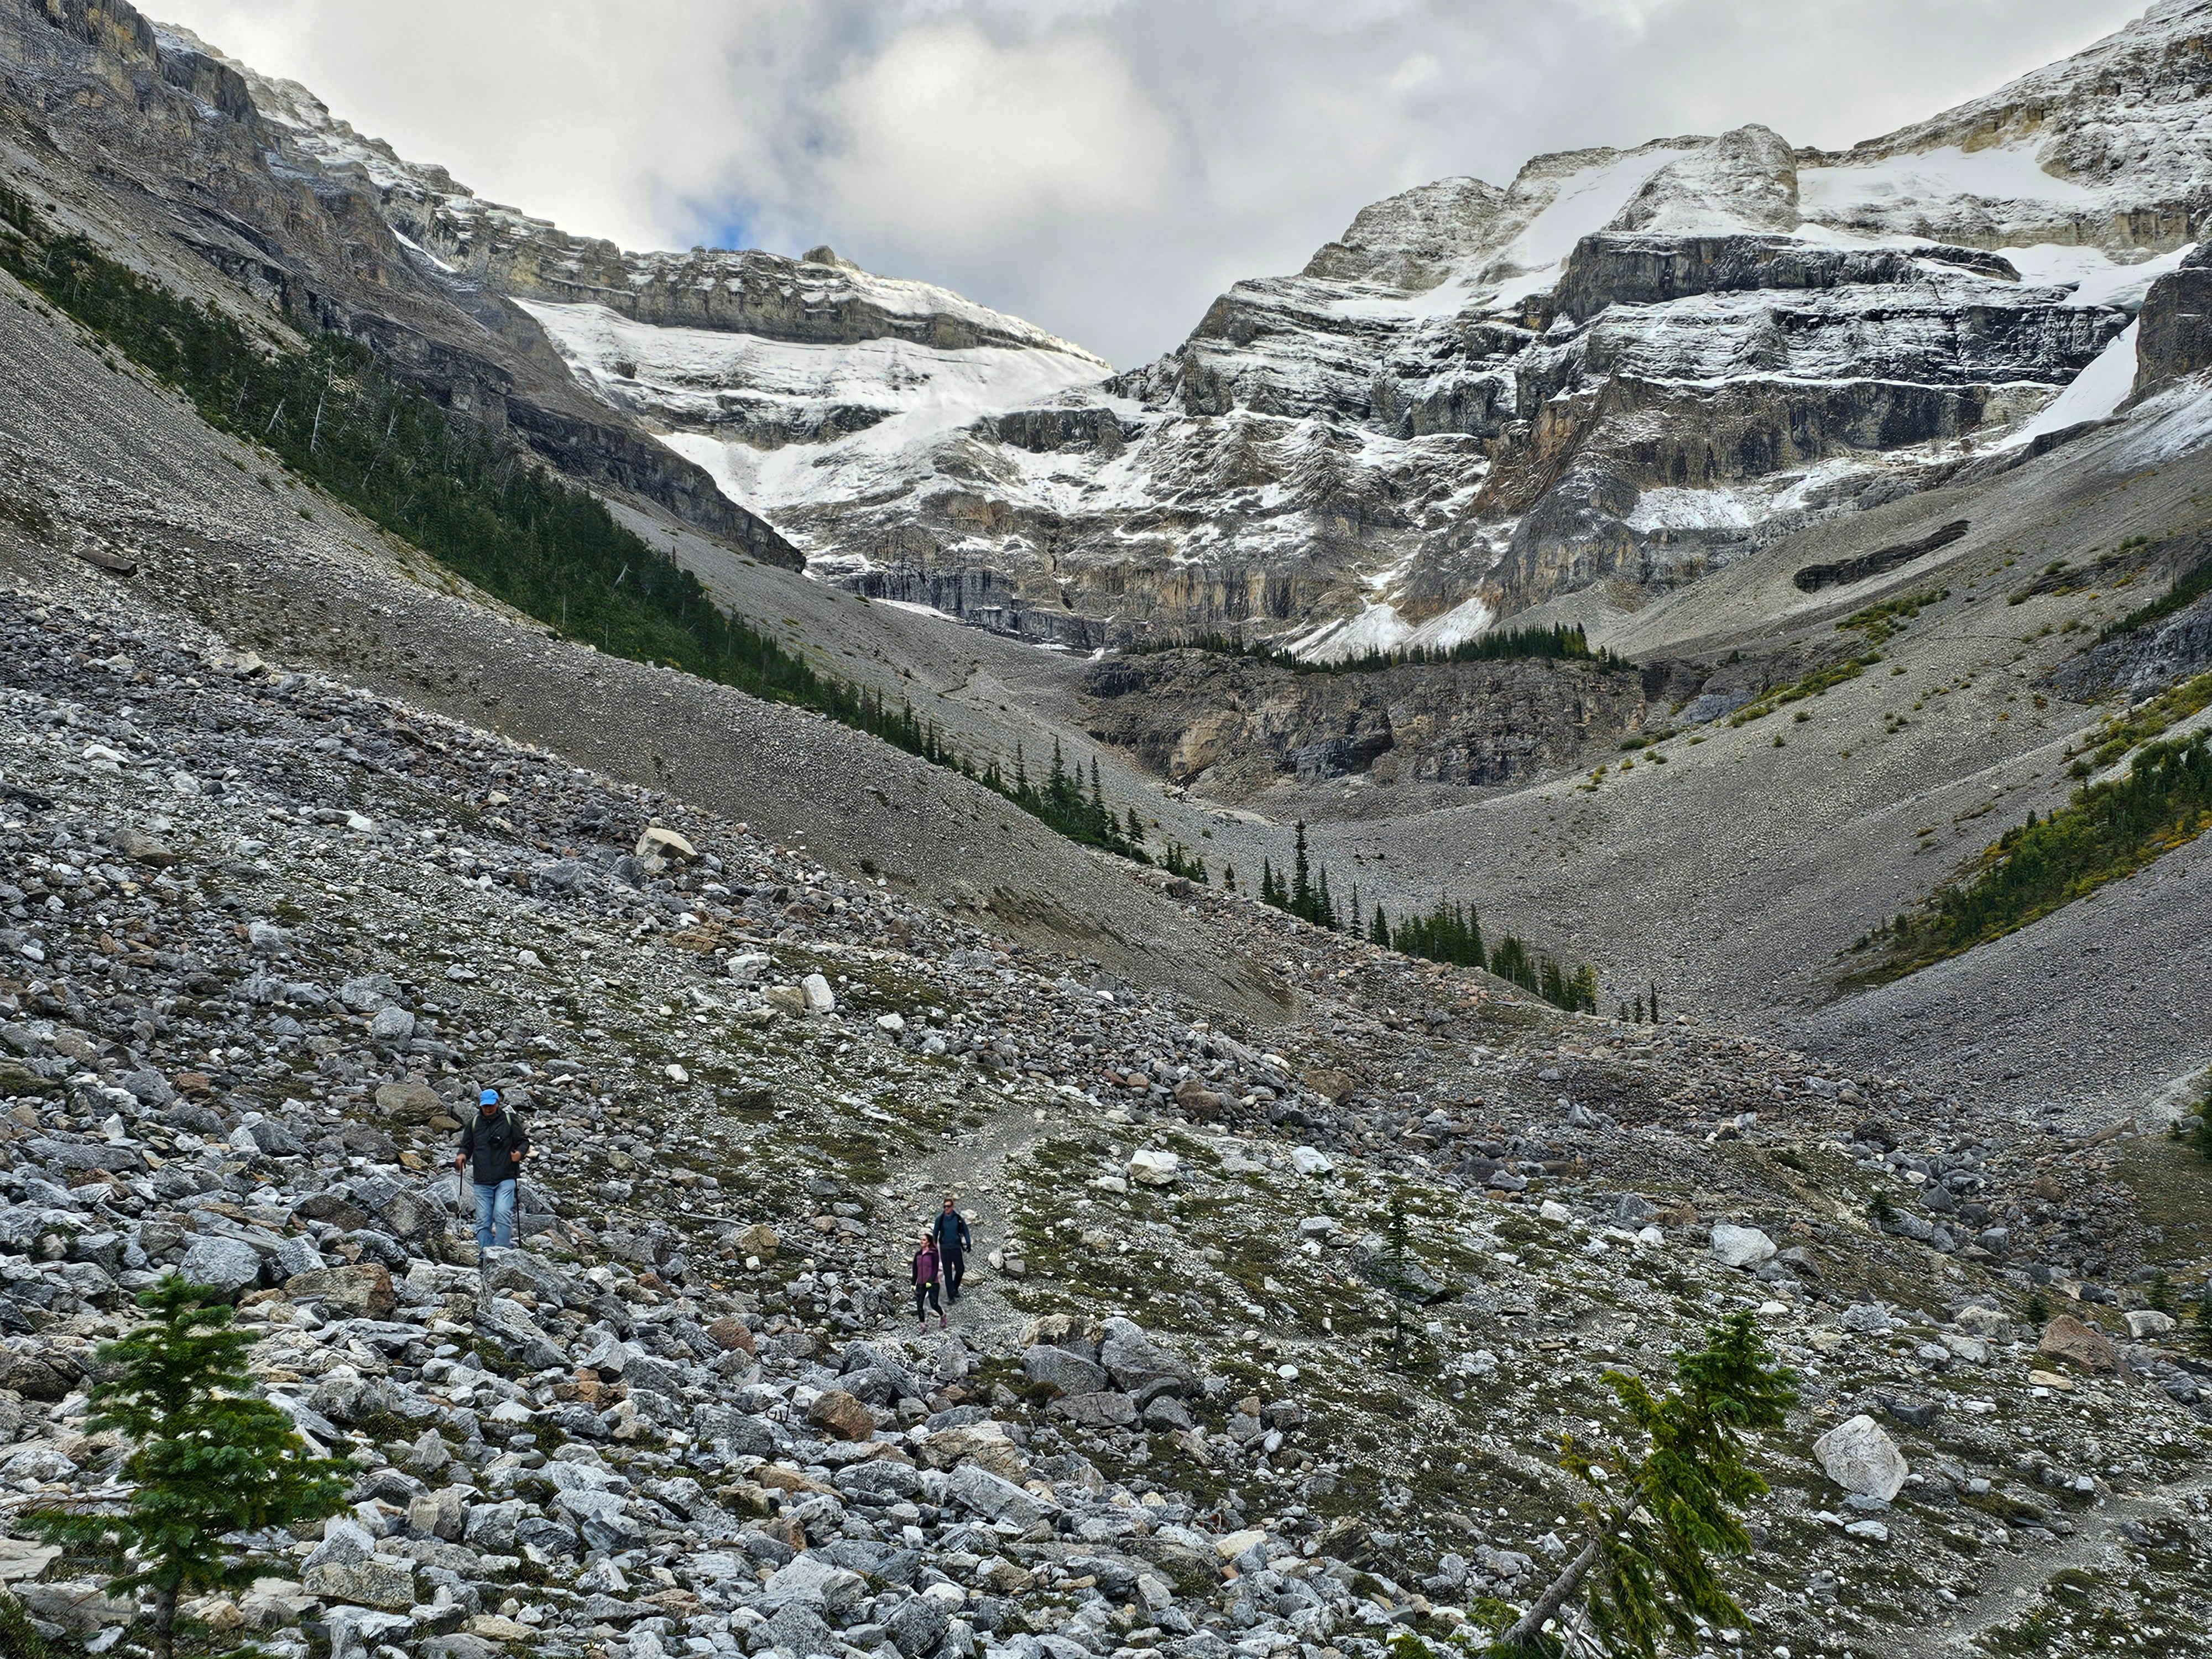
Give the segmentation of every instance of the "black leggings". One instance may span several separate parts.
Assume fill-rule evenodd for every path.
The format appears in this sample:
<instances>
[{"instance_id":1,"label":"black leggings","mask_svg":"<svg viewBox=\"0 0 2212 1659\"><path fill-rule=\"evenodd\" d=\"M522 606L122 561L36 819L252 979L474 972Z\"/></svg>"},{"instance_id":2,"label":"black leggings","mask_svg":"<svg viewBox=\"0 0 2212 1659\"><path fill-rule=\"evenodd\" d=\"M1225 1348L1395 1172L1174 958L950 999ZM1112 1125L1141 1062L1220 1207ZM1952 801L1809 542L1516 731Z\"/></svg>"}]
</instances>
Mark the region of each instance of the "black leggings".
<instances>
[{"instance_id":1,"label":"black leggings","mask_svg":"<svg viewBox=\"0 0 2212 1659\"><path fill-rule=\"evenodd\" d=\"M956 1250L944 1254L942 1261L945 1289L951 1297L957 1299L964 1273L964 1253Z\"/></svg>"},{"instance_id":2,"label":"black leggings","mask_svg":"<svg viewBox=\"0 0 2212 1659\"><path fill-rule=\"evenodd\" d=\"M925 1304L939 1311L942 1316L942 1309L936 1281L933 1279L926 1284L918 1282L914 1286L917 1321L926 1323Z\"/></svg>"}]
</instances>

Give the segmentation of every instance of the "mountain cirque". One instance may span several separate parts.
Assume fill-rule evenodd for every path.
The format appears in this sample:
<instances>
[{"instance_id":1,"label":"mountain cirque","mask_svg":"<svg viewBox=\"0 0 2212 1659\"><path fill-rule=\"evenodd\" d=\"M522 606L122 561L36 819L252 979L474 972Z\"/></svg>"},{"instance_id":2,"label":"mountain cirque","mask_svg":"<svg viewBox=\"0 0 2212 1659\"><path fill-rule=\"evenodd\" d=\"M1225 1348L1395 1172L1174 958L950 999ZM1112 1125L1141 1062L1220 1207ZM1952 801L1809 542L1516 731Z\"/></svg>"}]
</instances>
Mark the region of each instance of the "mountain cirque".
<instances>
[{"instance_id":1,"label":"mountain cirque","mask_svg":"<svg viewBox=\"0 0 2212 1659\"><path fill-rule=\"evenodd\" d=\"M180 33L143 29L125 56L154 100L199 100L197 171L225 180L232 222L266 221L287 188L242 149L276 155L320 215L332 220L312 270L273 264L214 220L171 232L252 284L325 289L365 331L400 328L432 347L424 373L489 402L567 465L652 497L762 557L805 556L818 574L1034 640L1087 647L1186 628L1267 635L1322 655L1467 637L1499 617L1583 589L1630 606L1814 522L1936 484L1990 451L2039 437L2039 412L2122 339L2148 284L2194 239L2211 173L2202 143L2203 4L2171 3L2084 52L1948 112L1841 153L1798 149L1766 128L1536 157L1506 186L1445 179L1367 207L1297 275L1237 283L1168 356L1120 375L1077 346L936 287L863 273L824 247L798 261L755 252L629 254L491 203L337 120L304 88L263 76ZM28 100L94 144L118 143L111 104L47 95L79 67L48 48ZM345 274L368 260L374 289Z\"/></svg>"}]
</instances>

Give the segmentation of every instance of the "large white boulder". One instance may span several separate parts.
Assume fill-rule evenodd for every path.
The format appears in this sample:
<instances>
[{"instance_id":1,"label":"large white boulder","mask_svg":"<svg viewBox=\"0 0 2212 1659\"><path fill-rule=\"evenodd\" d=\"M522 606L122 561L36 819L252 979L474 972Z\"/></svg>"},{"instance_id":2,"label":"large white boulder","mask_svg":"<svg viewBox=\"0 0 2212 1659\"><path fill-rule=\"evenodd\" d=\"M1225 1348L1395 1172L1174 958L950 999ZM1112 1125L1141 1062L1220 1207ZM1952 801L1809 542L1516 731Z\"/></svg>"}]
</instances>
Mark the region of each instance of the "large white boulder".
<instances>
[{"instance_id":1,"label":"large white boulder","mask_svg":"<svg viewBox=\"0 0 2212 1659\"><path fill-rule=\"evenodd\" d=\"M1172 1184L1178 1177L1180 1159L1177 1154L1162 1150L1139 1149L1131 1156L1126 1166L1127 1178L1143 1185L1159 1187Z\"/></svg>"},{"instance_id":2,"label":"large white boulder","mask_svg":"<svg viewBox=\"0 0 2212 1659\"><path fill-rule=\"evenodd\" d=\"M1777 1254L1778 1246L1769 1236L1759 1229L1718 1223L1711 1230L1710 1247L1711 1254L1724 1265L1741 1268L1755 1268Z\"/></svg>"},{"instance_id":3,"label":"large white boulder","mask_svg":"<svg viewBox=\"0 0 2212 1659\"><path fill-rule=\"evenodd\" d=\"M1850 1492L1889 1501L1903 1486L1910 1469L1903 1453L1883 1429L1870 1417L1861 1413L1838 1425L1814 1442L1814 1453L1830 1478Z\"/></svg>"}]
</instances>

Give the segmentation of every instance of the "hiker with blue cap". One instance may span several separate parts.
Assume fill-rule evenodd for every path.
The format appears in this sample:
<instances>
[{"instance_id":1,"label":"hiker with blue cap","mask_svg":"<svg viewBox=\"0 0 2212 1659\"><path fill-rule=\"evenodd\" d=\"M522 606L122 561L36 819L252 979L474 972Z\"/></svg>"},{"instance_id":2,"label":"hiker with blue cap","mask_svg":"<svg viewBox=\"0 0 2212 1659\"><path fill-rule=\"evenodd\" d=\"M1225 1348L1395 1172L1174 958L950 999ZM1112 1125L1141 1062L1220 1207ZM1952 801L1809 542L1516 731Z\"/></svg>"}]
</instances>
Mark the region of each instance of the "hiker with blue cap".
<instances>
[{"instance_id":1,"label":"hiker with blue cap","mask_svg":"<svg viewBox=\"0 0 2212 1659\"><path fill-rule=\"evenodd\" d=\"M487 1088L480 1092L478 1115L462 1127L455 1163L457 1171L470 1170L476 1190L477 1240L480 1250L512 1246L520 1167L528 1150L527 1131L518 1116L503 1107L499 1092Z\"/></svg>"}]
</instances>

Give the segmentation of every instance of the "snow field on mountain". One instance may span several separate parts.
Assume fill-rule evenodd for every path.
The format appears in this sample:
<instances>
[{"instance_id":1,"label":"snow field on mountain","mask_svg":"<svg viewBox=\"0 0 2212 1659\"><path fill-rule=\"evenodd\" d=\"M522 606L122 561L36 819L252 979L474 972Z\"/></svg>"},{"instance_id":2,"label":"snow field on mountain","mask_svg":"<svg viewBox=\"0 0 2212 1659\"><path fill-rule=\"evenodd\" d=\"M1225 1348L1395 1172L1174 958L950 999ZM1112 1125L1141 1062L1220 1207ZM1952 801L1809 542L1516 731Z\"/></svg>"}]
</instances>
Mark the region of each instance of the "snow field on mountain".
<instances>
[{"instance_id":1,"label":"snow field on mountain","mask_svg":"<svg viewBox=\"0 0 2212 1659\"><path fill-rule=\"evenodd\" d=\"M1933 198L1954 201L1963 197L1987 201L2027 200L2087 205L2095 199L2094 191L2045 172L2035 156L2022 148L1996 146L1972 152L1947 145L1922 154L1891 155L1869 161L1801 168L1797 174L1800 204L1808 218L1849 215Z\"/></svg>"},{"instance_id":2,"label":"snow field on mountain","mask_svg":"<svg viewBox=\"0 0 2212 1659\"><path fill-rule=\"evenodd\" d=\"M724 331L663 326L637 322L604 307L517 301L545 331L570 366L617 400L639 405L659 418L708 428L665 436L671 447L708 469L724 491L750 507L771 507L819 498L823 486L874 461L937 440L986 416L1035 403L1101 378L1102 364L1087 356L996 347L946 349L889 337L836 344L781 341ZM770 451L713 435L732 406L779 405L790 409L794 431L805 431L845 410L875 413L872 424L825 443L793 443Z\"/></svg>"}]
</instances>

